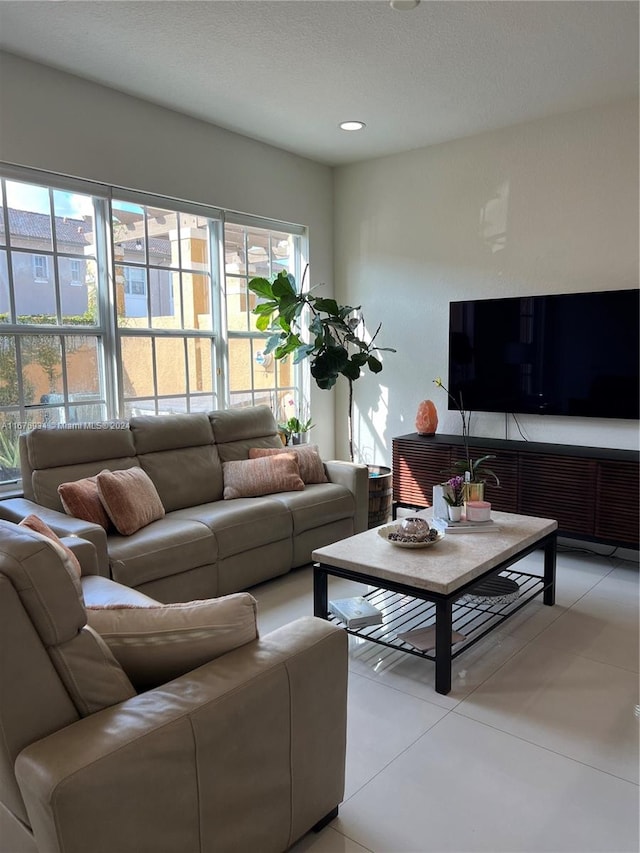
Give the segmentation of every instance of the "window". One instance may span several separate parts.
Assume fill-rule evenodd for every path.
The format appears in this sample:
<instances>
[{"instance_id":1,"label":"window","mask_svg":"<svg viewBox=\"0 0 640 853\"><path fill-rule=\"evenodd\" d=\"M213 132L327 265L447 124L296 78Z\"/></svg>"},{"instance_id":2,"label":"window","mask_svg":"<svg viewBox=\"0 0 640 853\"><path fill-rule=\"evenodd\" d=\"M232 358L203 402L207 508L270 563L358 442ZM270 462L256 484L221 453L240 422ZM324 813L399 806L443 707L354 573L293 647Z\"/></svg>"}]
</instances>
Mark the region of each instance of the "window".
<instances>
[{"instance_id":1,"label":"window","mask_svg":"<svg viewBox=\"0 0 640 853\"><path fill-rule=\"evenodd\" d=\"M48 260L47 256L37 255L32 255L34 279L37 282L43 282L48 281L49 277L48 270Z\"/></svg>"},{"instance_id":2,"label":"window","mask_svg":"<svg viewBox=\"0 0 640 853\"><path fill-rule=\"evenodd\" d=\"M258 298L248 290L248 281L255 276L271 278L284 269L300 279L301 234L280 230L275 223L272 227L262 227L239 218L237 222L226 220L224 228L226 325L228 337L229 384L230 406L265 404L271 407L280 423L292 416L304 417L309 406L305 401L301 372L290 359L276 361L271 354L264 355L266 336L255 329L255 317L252 313Z\"/></svg>"},{"instance_id":3,"label":"window","mask_svg":"<svg viewBox=\"0 0 640 853\"><path fill-rule=\"evenodd\" d=\"M134 268L126 267L124 270L125 283L124 281L124 290L125 294L146 297L147 292L145 270L138 268Z\"/></svg>"},{"instance_id":4,"label":"window","mask_svg":"<svg viewBox=\"0 0 640 853\"><path fill-rule=\"evenodd\" d=\"M75 286L79 286L83 283L82 280L82 263L78 260L72 260L69 262L70 278L69 284Z\"/></svg>"},{"instance_id":5,"label":"window","mask_svg":"<svg viewBox=\"0 0 640 853\"><path fill-rule=\"evenodd\" d=\"M268 403L279 420L300 407L302 370L264 355L264 336L257 332L251 311L256 302L245 286L253 275L274 275L281 267L299 273L303 229L259 220L235 220L216 209L119 190L117 197L106 186L21 170L7 169L0 177L0 485L19 479L18 433L41 424L62 425L142 414L207 411L218 407ZM221 270L224 252L226 273Z\"/></svg>"}]
</instances>

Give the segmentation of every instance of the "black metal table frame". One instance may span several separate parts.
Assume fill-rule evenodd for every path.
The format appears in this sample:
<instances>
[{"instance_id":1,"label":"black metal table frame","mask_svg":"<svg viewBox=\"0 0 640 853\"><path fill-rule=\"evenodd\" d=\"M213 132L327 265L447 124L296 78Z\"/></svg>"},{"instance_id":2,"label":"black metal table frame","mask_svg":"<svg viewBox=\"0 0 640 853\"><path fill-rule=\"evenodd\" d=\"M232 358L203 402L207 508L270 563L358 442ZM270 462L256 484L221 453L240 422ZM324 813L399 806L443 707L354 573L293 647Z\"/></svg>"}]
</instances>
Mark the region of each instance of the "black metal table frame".
<instances>
[{"instance_id":1,"label":"black metal table frame","mask_svg":"<svg viewBox=\"0 0 640 853\"><path fill-rule=\"evenodd\" d=\"M435 657L414 649L402 649L420 657L435 660L435 688L437 693L448 694L451 688L451 665L453 658L477 642L534 598L542 593L544 605L554 606L555 597L557 543L557 531L546 535L467 583L448 594L433 592L367 574L363 571L356 571L322 563L314 563L314 615L328 620L328 576L336 576L435 604ZM544 567L541 589L521 602L457 652L452 653L452 614L454 602L485 579L508 568L539 548L544 548ZM363 634L358 629L348 631L378 644L396 648L397 646Z\"/></svg>"}]
</instances>

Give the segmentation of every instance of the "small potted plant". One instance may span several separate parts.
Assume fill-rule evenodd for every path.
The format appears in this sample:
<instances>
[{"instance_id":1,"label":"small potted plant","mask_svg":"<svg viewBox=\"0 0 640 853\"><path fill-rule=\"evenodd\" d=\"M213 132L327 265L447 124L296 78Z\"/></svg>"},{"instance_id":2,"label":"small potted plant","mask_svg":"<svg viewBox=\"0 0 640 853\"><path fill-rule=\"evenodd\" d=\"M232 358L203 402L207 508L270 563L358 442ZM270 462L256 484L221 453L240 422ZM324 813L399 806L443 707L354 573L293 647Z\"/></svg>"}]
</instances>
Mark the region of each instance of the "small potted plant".
<instances>
[{"instance_id":1,"label":"small potted plant","mask_svg":"<svg viewBox=\"0 0 640 853\"><path fill-rule=\"evenodd\" d=\"M301 421L296 417L291 417L284 423L279 423L278 428L281 434L284 438L285 445L292 444L299 444L306 443L306 434L314 425L310 418L305 421Z\"/></svg>"},{"instance_id":2,"label":"small potted plant","mask_svg":"<svg viewBox=\"0 0 640 853\"><path fill-rule=\"evenodd\" d=\"M448 516L451 521L460 521L465 497L465 482L464 477L460 475L456 475L442 484L443 494L443 498L447 505Z\"/></svg>"}]
</instances>

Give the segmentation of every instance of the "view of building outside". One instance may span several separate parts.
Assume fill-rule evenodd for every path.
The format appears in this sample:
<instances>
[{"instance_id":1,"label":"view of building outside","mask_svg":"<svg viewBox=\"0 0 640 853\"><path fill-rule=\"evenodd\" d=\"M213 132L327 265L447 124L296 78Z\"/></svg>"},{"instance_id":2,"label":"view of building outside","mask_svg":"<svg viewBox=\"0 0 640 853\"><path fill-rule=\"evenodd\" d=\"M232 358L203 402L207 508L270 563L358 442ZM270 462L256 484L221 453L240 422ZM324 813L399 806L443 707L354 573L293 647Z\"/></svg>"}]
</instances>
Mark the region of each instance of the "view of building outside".
<instances>
[{"instance_id":1,"label":"view of building outside","mask_svg":"<svg viewBox=\"0 0 640 853\"><path fill-rule=\"evenodd\" d=\"M134 415L209 410L223 406L269 405L279 421L301 412L300 367L278 363L264 353L265 336L255 331L255 295L248 293L247 282L256 275L273 276L283 268L299 276L302 229L281 230L268 223L248 226L219 211L198 210L190 204L182 211L137 201L134 193L117 200L90 192L59 189L26 181L4 179L0 181L0 483L19 478L18 433L34 426L80 423Z\"/></svg>"}]
</instances>

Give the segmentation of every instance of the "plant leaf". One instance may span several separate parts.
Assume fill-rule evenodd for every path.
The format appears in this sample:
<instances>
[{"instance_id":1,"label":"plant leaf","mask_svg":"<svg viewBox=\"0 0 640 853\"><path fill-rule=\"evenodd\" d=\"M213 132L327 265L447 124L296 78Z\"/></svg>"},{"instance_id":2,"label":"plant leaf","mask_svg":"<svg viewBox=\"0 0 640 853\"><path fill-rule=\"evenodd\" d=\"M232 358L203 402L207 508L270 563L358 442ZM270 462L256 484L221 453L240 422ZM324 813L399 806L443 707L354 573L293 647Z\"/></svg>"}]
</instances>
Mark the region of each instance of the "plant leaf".
<instances>
[{"instance_id":1,"label":"plant leaf","mask_svg":"<svg viewBox=\"0 0 640 853\"><path fill-rule=\"evenodd\" d=\"M297 294L295 287L295 279L282 271L276 278L272 286L272 295L282 300L283 298L290 297L295 298Z\"/></svg>"},{"instance_id":2,"label":"plant leaf","mask_svg":"<svg viewBox=\"0 0 640 853\"><path fill-rule=\"evenodd\" d=\"M335 299L315 297L313 300L315 309L328 314L339 316L339 307Z\"/></svg>"},{"instance_id":3,"label":"plant leaf","mask_svg":"<svg viewBox=\"0 0 640 853\"><path fill-rule=\"evenodd\" d=\"M265 314L258 317L256 321L256 328L260 331L264 332L268 330L271 324L271 319L270 315Z\"/></svg>"},{"instance_id":4,"label":"plant leaf","mask_svg":"<svg viewBox=\"0 0 640 853\"><path fill-rule=\"evenodd\" d=\"M272 300L274 295L271 283L266 279L262 277L257 277L252 279L248 283L249 290L258 295Z\"/></svg>"}]
</instances>

